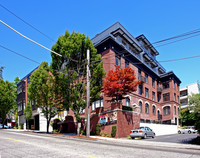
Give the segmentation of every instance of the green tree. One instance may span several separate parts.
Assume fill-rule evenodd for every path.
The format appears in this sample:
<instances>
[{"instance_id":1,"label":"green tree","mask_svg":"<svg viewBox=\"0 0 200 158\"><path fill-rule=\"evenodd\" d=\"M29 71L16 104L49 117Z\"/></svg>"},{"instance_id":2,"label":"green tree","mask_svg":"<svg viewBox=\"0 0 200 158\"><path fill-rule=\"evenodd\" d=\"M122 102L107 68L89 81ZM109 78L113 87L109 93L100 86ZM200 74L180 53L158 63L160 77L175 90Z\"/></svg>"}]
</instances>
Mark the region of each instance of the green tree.
<instances>
[{"instance_id":1,"label":"green tree","mask_svg":"<svg viewBox=\"0 0 200 158\"><path fill-rule=\"evenodd\" d=\"M27 122L27 126L29 129L29 121L32 117L32 107L30 103L28 102L24 110L24 115Z\"/></svg>"},{"instance_id":2,"label":"green tree","mask_svg":"<svg viewBox=\"0 0 200 158\"><path fill-rule=\"evenodd\" d=\"M38 69L35 70L30 77L30 83L28 89L28 93L30 101L33 101L36 106L40 108L41 108L43 114L47 121L47 134L49 131L49 124L52 118L56 116L57 112L57 108L60 107L60 103L62 99L61 94L60 96L59 89L60 91L59 85L56 84L56 78L52 75L52 71L48 65L48 63L46 62L42 62Z\"/></svg>"},{"instance_id":3,"label":"green tree","mask_svg":"<svg viewBox=\"0 0 200 158\"><path fill-rule=\"evenodd\" d=\"M195 127L200 133L200 94L191 94L193 95L189 96L189 100L190 110L194 113L195 121Z\"/></svg>"},{"instance_id":4,"label":"green tree","mask_svg":"<svg viewBox=\"0 0 200 158\"><path fill-rule=\"evenodd\" d=\"M52 53L52 67L54 71L54 75L56 76L61 73L62 74L61 81L60 81L63 94L63 105L66 109L70 107L73 111L78 122L80 119L80 111L86 107L86 62L87 64L86 56L86 52L88 48L90 51L90 72L91 76L90 81L90 90L91 102L95 101L99 99L102 87L102 78L104 77L105 73L103 68L103 64L101 60L101 55L96 53L97 52L92 43L90 39L83 34L73 32L71 35L67 30L64 35L60 36L59 37L56 43L52 46L52 50L61 54L62 57L56 55Z\"/></svg>"},{"instance_id":5,"label":"green tree","mask_svg":"<svg viewBox=\"0 0 200 158\"><path fill-rule=\"evenodd\" d=\"M181 126L189 126L194 125L196 120L195 115L195 113L191 112L190 111L188 108L183 108L185 109L181 109L180 112L179 117L181 120Z\"/></svg>"},{"instance_id":6,"label":"green tree","mask_svg":"<svg viewBox=\"0 0 200 158\"><path fill-rule=\"evenodd\" d=\"M15 103L15 96L13 92L13 88L11 83L7 81L4 82L1 78L0 81L0 117L2 118L3 124L5 124L6 116L13 107Z\"/></svg>"}]
</instances>

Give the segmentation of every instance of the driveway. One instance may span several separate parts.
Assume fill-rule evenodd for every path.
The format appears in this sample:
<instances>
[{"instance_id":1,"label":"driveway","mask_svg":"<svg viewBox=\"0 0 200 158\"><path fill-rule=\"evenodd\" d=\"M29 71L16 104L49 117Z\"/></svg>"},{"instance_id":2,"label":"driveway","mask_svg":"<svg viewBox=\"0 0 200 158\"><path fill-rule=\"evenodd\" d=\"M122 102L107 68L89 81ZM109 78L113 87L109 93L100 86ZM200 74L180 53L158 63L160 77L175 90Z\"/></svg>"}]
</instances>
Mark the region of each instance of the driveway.
<instances>
[{"instance_id":1,"label":"driveway","mask_svg":"<svg viewBox=\"0 0 200 158\"><path fill-rule=\"evenodd\" d=\"M198 134L174 134L170 135L156 136L153 140L152 138L142 139L146 141L162 142L169 142L174 143L189 144L187 143L198 136Z\"/></svg>"}]
</instances>

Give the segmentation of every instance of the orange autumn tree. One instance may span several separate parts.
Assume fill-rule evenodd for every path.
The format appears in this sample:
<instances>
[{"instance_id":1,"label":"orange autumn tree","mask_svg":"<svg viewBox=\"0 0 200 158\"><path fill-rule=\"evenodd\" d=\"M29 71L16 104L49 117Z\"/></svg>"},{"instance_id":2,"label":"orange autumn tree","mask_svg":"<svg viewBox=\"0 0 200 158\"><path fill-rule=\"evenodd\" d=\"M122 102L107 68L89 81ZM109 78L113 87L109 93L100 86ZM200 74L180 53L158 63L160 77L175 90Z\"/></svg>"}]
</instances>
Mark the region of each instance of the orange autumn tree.
<instances>
[{"instance_id":1,"label":"orange autumn tree","mask_svg":"<svg viewBox=\"0 0 200 158\"><path fill-rule=\"evenodd\" d=\"M107 74L105 80L104 78L103 87L104 96L111 97L111 99L107 101L114 102L118 102L123 99L124 99L126 95L136 91L137 87L137 86L139 83L139 81L136 81L136 78L134 74L134 70L129 67L123 69L118 66L115 65L115 70L110 70Z\"/></svg>"}]
</instances>

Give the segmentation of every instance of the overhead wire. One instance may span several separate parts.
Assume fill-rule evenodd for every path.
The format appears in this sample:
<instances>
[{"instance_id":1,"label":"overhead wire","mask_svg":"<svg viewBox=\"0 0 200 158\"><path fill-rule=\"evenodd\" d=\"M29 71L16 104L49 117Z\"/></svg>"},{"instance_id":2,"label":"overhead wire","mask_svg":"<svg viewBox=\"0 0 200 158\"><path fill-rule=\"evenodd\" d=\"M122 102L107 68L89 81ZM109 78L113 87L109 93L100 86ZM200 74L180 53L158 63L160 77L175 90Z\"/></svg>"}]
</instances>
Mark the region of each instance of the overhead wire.
<instances>
[{"instance_id":1,"label":"overhead wire","mask_svg":"<svg viewBox=\"0 0 200 158\"><path fill-rule=\"evenodd\" d=\"M29 38L19 32L7 24L1 20L0 21L0 22L9 28L13 31L20 35L21 36L34 43L47 50L61 57L62 57L62 55L57 53L56 52L51 50L52 49L48 49L48 48L44 46Z\"/></svg>"},{"instance_id":2,"label":"overhead wire","mask_svg":"<svg viewBox=\"0 0 200 158\"><path fill-rule=\"evenodd\" d=\"M40 64L40 63L30 58L23 55L12 50L8 48L1 45L0 46L0 47L13 53L24 58L29 60L38 64Z\"/></svg>"},{"instance_id":3,"label":"overhead wire","mask_svg":"<svg viewBox=\"0 0 200 158\"><path fill-rule=\"evenodd\" d=\"M24 23L32 28L47 38L52 41L55 42L55 40L54 40L44 33L42 32L38 29L32 25L21 18L7 8L1 4L0 5L0 6L6 10L20 20Z\"/></svg>"},{"instance_id":4,"label":"overhead wire","mask_svg":"<svg viewBox=\"0 0 200 158\"><path fill-rule=\"evenodd\" d=\"M200 28L198 29L184 33L176 36L171 37L166 39L160 40L156 42L151 43L154 44L161 43L166 41L171 40L182 37L191 35L192 34L200 33Z\"/></svg>"}]
</instances>

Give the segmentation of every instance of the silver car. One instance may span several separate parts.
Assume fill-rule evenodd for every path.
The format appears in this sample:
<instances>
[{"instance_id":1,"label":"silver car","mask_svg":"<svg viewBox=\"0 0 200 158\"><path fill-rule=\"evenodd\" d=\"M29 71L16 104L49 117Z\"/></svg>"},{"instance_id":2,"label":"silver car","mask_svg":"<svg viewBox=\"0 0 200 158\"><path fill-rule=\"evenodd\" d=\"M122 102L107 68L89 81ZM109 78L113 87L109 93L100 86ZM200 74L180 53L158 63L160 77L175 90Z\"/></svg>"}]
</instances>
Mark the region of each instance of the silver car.
<instances>
[{"instance_id":1,"label":"silver car","mask_svg":"<svg viewBox=\"0 0 200 158\"><path fill-rule=\"evenodd\" d=\"M154 138L155 137L155 133L148 127L140 127L136 128L130 131L130 136L133 140L135 137L141 137L145 139L145 138L150 137Z\"/></svg>"},{"instance_id":2,"label":"silver car","mask_svg":"<svg viewBox=\"0 0 200 158\"><path fill-rule=\"evenodd\" d=\"M187 127L183 127L183 128L178 130L178 134L184 133L182 134L188 133L189 134L193 133L197 133L197 130L195 130L194 126L185 126Z\"/></svg>"}]
</instances>

